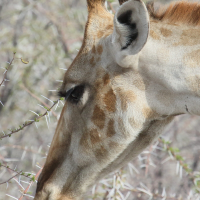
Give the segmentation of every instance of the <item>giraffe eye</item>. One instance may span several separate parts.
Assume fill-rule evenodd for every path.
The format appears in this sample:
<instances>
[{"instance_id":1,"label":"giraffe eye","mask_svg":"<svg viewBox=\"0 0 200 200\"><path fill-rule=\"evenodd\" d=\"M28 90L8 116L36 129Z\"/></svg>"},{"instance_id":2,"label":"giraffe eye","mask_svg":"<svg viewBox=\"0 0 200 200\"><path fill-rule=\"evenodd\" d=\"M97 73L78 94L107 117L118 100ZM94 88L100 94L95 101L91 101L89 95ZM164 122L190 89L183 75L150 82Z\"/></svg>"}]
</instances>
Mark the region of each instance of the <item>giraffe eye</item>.
<instances>
[{"instance_id":1,"label":"giraffe eye","mask_svg":"<svg viewBox=\"0 0 200 200\"><path fill-rule=\"evenodd\" d=\"M77 104L80 100L83 95L85 87L84 85L81 85L77 86L73 88L68 91L67 92L65 98L66 100L72 103L73 103Z\"/></svg>"}]
</instances>

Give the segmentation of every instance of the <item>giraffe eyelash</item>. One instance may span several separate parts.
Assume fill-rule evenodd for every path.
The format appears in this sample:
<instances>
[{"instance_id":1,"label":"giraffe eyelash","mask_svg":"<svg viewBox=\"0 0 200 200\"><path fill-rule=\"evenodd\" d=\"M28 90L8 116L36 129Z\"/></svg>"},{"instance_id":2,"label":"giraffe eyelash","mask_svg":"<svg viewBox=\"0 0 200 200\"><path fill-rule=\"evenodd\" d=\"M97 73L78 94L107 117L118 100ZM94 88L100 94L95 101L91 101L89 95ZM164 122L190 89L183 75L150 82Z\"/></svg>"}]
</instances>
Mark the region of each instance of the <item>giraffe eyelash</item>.
<instances>
[{"instance_id":1,"label":"giraffe eyelash","mask_svg":"<svg viewBox=\"0 0 200 200\"><path fill-rule=\"evenodd\" d=\"M62 97L64 97L65 99L66 95L66 91L59 90L57 94L57 96L61 98Z\"/></svg>"}]
</instances>

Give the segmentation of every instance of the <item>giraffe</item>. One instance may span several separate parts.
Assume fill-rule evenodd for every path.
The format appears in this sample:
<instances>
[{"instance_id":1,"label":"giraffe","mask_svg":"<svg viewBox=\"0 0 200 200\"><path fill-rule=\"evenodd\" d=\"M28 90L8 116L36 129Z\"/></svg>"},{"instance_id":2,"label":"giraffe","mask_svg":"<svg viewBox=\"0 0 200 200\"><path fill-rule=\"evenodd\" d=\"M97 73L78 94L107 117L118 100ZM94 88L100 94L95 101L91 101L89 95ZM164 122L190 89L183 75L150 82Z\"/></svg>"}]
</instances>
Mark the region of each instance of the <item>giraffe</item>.
<instances>
[{"instance_id":1,"label":"giraffe","mask_svg":"<svg viewBox=\"0 0 200 200\"><path fill-rule=\"evenodd\" d=\"M184 2L173 3L166 7L162 7L155 10L152 4L145 5L141 0L119 0L120 5L115 15L108 12L104 5L106 0L87 0L88 12L88 20L86 24L83 44L78 54L65 74L59 94L66 99L44 167L37 184L35 200L77 200L81 199L90 186L111 172L121 167L137 155L154 140L173 119L177 115L185 114L200 115L200 11L200 4Z\"/></svg>"}]
</instances>

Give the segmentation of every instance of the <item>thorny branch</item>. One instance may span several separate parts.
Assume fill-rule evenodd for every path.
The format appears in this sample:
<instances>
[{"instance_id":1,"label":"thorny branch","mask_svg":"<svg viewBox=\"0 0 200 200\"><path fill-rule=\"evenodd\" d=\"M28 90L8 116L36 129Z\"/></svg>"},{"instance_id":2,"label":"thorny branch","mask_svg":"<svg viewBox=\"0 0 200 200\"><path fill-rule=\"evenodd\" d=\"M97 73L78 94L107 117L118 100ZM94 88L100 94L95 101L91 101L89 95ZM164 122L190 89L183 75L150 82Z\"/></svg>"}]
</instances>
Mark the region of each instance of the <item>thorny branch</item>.
<instances>
[{"instance_id":1,"label":"thorny branch","mask_svg":"<svg viewBox=\"0 0 200 200\"><path fill-rule=\"evenodd\" d=\"M31 183L27 186L27 187L23 192L23 193L19 199L17 200L22 200L24 195L26 194L34 181L33 180L29 182ZM42 170L42 167L37 173L35 176L35 178L36 180L39 176Z\"/></svg>"},{"instance_id":2,"label":"thorny branch","mask_svg":"<svg viewBox=\"0 0 200 200\"><path fill-rule=\"evenodd\" d=\"M3 77L2 83L1 81L0 86L2 85L5 80L7 73L9 69L12 64L13 60L14 62L15 56L16 53L14 52L12 60L10 62L8 67L7 67Z\"/></svg>"},{"instance_id":3,"label":"thorny branch","mask_svg":"<svg viewBox=\"0 0 200 200\"><path fill-rule=\"evenodd\" d=\"M23 171L19 171L21 172L17 172L17 174L16 174L7 180L1 183L0 184L0 185L4 184L8 182L12 179L18 175L21 175L19 174Z\"/></svg>"},{"instance_id":4,"label":"thorny branch","mask_svg":"<svg viewBox=\"0 0 200 200\"><path fill-rule=\"evenodd\" d=\"M35 182L35 176L31 175L33 174L27 173L27 174L21 171L19 171L19 172L15 170L10 168L10 167L0 163L0 167L3 167L10 170L11 171L16 173L16 174L7 180L1 183L0 184L1 185L6 183L18 175L20 175L30 179L30 180L34 180Z\"/></svg>"},{"instance_id":5,"label":"thorny branch","mask_svg":"<svg viewBox=\"0 0 200 200\"><path fill-rule=\"evenodd\" d=\"M50 112L52 108L61 100L63 100L61 99L63 98L59 99L53 102L55 103L49 108L45 108L47 109L45 113L44 114L40 114L39 117L35 118L35 120L33 121L28 121L30 122L26 121L22 126L19 126L19 128L14 130L10 130L12 131L8 134L4 134L6 135L0 137L0 140L6 137L9 137L13 134L18 132L22 130L26 127L29 126L35 122L39 122L39 120L43 117L48 114L49 110Z\"/></svg>"},{"instance_id":6,"label":"thorny branch","mask_svg":"<svg viewBox=\"0 0 200 200\"><path fill-rule=\"evenodd\" d=\"M178 161L180 165L185 171L189 176L190 178L193 182L196 188L198 188L196 191L198 193L200 193L199 189L199 185L200 184L195 184L195 183L197 179L197 183L198 183L200 179L199 175L195 175L192 170L192 169L188 167L188 166L184 161L183 157L176 153L180 151L179 150L178 148L172 148L169 144L171 143L167 141L166 141L163 139L159 139L159 141L163 143L165 147L165 149L174 159Z\"/></svg>"}]
</instances>

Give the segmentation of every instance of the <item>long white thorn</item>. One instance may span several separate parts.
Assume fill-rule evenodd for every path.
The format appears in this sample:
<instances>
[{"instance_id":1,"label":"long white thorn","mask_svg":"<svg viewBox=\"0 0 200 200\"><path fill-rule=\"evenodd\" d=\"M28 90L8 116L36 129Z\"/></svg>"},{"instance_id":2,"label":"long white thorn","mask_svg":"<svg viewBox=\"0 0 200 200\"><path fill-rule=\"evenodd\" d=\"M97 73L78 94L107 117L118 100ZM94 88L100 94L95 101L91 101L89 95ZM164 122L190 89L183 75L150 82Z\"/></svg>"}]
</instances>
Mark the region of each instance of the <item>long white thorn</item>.
<instances>
[{"instance_id":1,"label":"long white thorn","mask_svg":"<svg viewBox=\"0 0 200 200\"><path fill-rule=\"evenodd\" d=\"M4 106L2 102L0 100L1 105Z\"/></svg>"},{"instance_id":2,"label":"long white thorn","mask_svg":"<svg viewBox=\"0 0 200 200\"><path fill-rule=\"evenodd\" d=\"M31 112L38 116L40 115L35 112L31 110L28 110Z\"/></svg>"},{"instance_id":3,"label":"long white thorn","mask_svg":"<svg viewBox=\"0 0 200 200\"><path fill-rule=\"evenodd\" d=\"M42 97L48 100L53 103L55 103L53 101L46 97L42 95L41 94Z\"/></svg>"},{"instance_id":4,"label":"long white thorn","mask_svg":"<svg viewBox=\"0 0 200 200\"><path fill-rule=\"evenodd\" d=\"M10 195L6 194L6 196L8 196L14 199L18 200L18 199Z\"/></svg>"},{"instance_id":5,"label":"long white thorn","mask_svg":"<svg viewBox=\"0 0 200 200\"><path fill-rule=\"evenodd\" d=\"M48 120L47 121L47 116L45 114L45 117L48 129L49 129Z\"/></svg>"}]
</instances>

